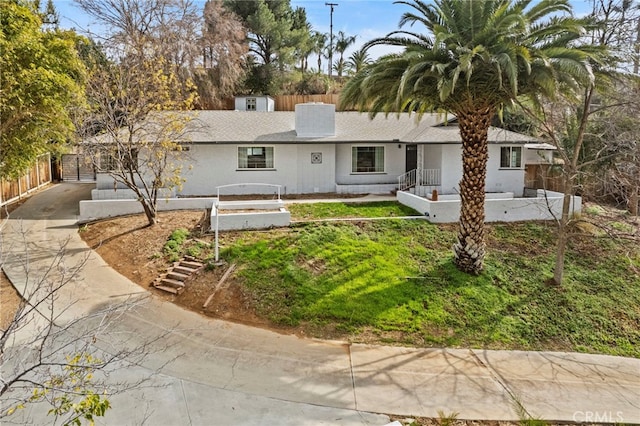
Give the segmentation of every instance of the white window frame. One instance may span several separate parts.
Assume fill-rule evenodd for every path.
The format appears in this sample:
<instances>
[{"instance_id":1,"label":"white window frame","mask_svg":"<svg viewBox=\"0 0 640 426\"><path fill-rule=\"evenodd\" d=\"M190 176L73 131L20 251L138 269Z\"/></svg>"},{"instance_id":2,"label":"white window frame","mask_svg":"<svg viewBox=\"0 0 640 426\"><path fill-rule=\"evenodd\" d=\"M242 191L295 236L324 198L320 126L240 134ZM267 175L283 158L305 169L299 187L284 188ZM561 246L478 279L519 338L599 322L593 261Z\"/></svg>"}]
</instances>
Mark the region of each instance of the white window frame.
<instances>
[{"instance_id":1,"label":"white window frame","mask_svg":"<svg viewBox=\"0 0 640 426\"><path fill-rule=\"evenodd\" d=\"M257 111L257 98L253 97L251 98L246 98L246 110L249 111Z\"/></svg>"},{"instance_id":2,"label":"white window frame","mask_svg":"<svg viewBox=\"0 0 640 426\"><path fill-rule=\"evenodd\" d=\"M273 170L275 167L275 148L272 146L248 146L244 145L242 146L238 146L236 151L237 155L237 170ZM252 167L249 160L249 156L254 155L258 156L260 151L264 151L265 161L265 167ZM244 149L244 153L240 151Z\"/></svg>"},{"instance_id":3,"label":"white window frame","mask_svg":"<svg viewBox=\"0 0 640 426\"><path fill-rule=\"evenodd\" d=\"M524 150L522 146L500 146L500 169L505 169L509 170L514 169L523 169L523 160ZM508 164L503 163L505 150L507 153L508 157Z\"/></svg>"},{"instance_id":4,"label":"white window frame","mask_svg":"<svg viewBox=\"0 0 640 426\"><path fill-rule=\"evenodd\" d=\"M386 150L384 145L351 145L351 174L384 174L386 169ZM372 168L375 170L363 171L358 171L358 162L357 155L359 149L368 149L374 151L374 162L376 163ZM378 168L377 159L381 155L381 164ZM377 152L382 152L380 154Z\"/></svg>"}]
</instances>

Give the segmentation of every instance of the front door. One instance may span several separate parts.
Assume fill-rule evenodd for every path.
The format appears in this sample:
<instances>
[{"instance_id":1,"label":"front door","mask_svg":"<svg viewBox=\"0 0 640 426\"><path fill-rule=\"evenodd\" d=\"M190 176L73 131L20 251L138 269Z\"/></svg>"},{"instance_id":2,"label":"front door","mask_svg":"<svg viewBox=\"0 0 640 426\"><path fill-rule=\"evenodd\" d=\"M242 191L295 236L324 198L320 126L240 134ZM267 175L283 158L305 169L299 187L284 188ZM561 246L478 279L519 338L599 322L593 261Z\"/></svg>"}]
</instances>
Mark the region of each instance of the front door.
<instances>
[{"instance_id":1,"label":"front door","mask_svg":"<svg viewBox=\"0 0 640 426\"><path fill-rule=\"evenodd\" d=\"M408 172L417 169L417 144L406 144L406 167L405 171Z\"/></svg>"}]
</instances>

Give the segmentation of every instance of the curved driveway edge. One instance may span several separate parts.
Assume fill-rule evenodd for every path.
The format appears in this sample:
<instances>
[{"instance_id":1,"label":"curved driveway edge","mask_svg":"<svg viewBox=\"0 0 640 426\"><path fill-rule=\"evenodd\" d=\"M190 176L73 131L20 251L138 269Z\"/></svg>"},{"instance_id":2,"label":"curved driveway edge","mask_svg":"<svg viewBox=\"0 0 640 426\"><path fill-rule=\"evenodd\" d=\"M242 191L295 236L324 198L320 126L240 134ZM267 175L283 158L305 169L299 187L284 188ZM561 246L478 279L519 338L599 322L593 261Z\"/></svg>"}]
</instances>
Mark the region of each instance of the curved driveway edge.
<instances>
[{"instance_id":1,"label":"curved driveway edge","mask_svg":"<svg viewBox=\"0 0 640 426\"><path fill-rule=\"evenodd\" d=\"M640 359L582 354L454 349L420 349L364 345L304 339L208 318L152 297L140 307L125 314L115 330L126 337L128 344L149 342L162 333L170 332L154 343L140 368L116 370L112 375L114 381L132 380L153 372L148 386L115 396L105 418L106 424L139 424L143 420L155 425L257 424L308 425L385 425L389 420L387 416L371 413L389 413L410 416L438 417L438 411L457 412L460 419L518 420L515 405L520 404L532 417L562 421L603 421L640 423ZM26 230L31 256L44 262L68 238L67 252L70 264L88 255L81 277L64 296L77 301L67 315L77 317L131 295L142 295L147 292L113 270L79 238L77 230L78 201L89 194L91 186L80 184L59 184L32 197L14 212L3 232L3 268L17 289L26 284L24 274L19 267L22 254L15 231L21 223ZM42 412L36 407L31 415L42 422Z\"/></svg>"}]
</instances>

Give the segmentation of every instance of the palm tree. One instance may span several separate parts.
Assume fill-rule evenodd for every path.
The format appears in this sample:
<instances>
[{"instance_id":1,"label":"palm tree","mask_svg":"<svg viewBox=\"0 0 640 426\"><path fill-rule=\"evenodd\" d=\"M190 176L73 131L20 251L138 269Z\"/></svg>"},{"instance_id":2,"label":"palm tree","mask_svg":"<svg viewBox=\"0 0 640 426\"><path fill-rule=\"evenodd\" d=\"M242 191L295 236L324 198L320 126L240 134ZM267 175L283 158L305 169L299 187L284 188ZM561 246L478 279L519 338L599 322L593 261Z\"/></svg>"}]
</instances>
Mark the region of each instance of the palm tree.
<instances>
[{"instance_id":1,"label":"palm tree","mask_svg":"<svg viewBox=\"0 0 640 426\"><path fill-rule=\"evenodd\" d=\"M338 53L339 51L340 56L337 62L334 66L338 73L338 77L342 77L342 72L345 67L344 54L347 49L356 42L356 36L347 36L343 31L339 31L336 38L335 49Z\"/></svg>"},{"instance_id":2,"label":"palm tree","mask_svg":"<svg viewBox=\"0 0 640 426\"><path fill-rule=\"evenodd\" d=\"M487 134L492 120L502 107L518 97L528 97L534 102L541 96L551 97L563 88L576 89L583 84L592 84L593 76L588 64L588 53L571 46L583 33L582 22L571 17L571 7L567 0L543 0L531 5L532 0L435 0L431 5L419 0L403 0L395 2L413 8L401 16L400 29L406 24L425 26L426 33L399 30L365 44L365 49L379 44L404 47L401 53L384 56L354 76L344 88L341 98L341 106L355 106L372 114L411 111L422 113L433 110L448 111L456 115L461 136L463 171L459 186L461 206L457 241L454 246L454 262L459 269L477 275L482 271L485 254L484 229L484 212L486 167L488 156Z\"/></svg>"},{"instance_id":3,"label":"palm tree","mask_svg":"<svg viewBox=\"0 0 640 426\"><path fill-rule=\"evenodd\" d=\"M322 73L322 58L326 51L328 38L327 34L315 31L312 36L313 44L313 53L317 54L318 73Z\"/></svg>"},{"instance_id":4,"label":"palm tree","mask_svg":"<svg viewBox=\"0 0 640 426\"><path fill-rule=\"evenodd\" d=\"M347 66L352 72L357 73L361 71L365 66L371 63L371 59L367 51L361 48L360 50L353 52L350 56L347 62Z\"/></svg>"}]
</instances>

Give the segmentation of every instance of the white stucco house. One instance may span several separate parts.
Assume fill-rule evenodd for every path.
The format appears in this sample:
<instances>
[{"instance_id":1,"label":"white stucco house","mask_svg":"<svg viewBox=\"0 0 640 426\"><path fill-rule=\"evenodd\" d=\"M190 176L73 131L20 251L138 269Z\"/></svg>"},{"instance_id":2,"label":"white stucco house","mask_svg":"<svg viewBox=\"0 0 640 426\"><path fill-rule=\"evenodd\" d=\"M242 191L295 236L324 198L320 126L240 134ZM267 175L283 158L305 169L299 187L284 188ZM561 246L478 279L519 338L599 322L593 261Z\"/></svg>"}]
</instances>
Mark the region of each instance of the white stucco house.
<instances>
[{"instance_id":1,"label":"white stucco house","mask_svg":"<svg viewBox=\"0 0 640 426\"><path fill-rule=\"evenodd\" d=\"M379 193L398 193L398 199L437 221L456 221L459 209L450 204L446 219L437 220L438 214L432 211L431 195L436 190L440 208L447 202L460 204L457 197L462 171L460 134L456 123L443 114L425 114L419 119L415 114L379 115L372 119L366 114L355 112L335 112L335 105L316 103L298 104L294 112L272 112L267 101L254 103L263 108L231 111L198 111L189 125L194 127L189 133L187 166L182 175L186 181L175 197L215 196L222 186L225 194L275 194L274 187L250 184L265 184L280 185L280 194L347 193L356 194ZM486 191L488 200L510 200L528 196L525 206L531 204L531 198L542 198L540 192L525 191L525 164L551 163L553 148L529 136L493 127L489 131L489 158L487 168ZM94 199L121 198L123 191L114 198L113 181L108 175L98 173ZM507 213L492 216L489 207L486 220L506 220ZM506 209L502 201L496 210L502 212ZM236 105L247 105L247 99L240 99ZM231 187L227 185L244 183L248 185ZM514 220L522 220L521 215L513 215Z\"/></svg>"},{"instance_id":2,"label":"white stucco house","mask_svg":"<svg viewBox=\"0 0 640 426\"><path fill-rule=\"evenodd\" d=\"M297 104L295 112L245 111L199 111L191 124L197 130L189 132L188 161L192 169L182 172L186 181L177 195L184 197L216 194L216 187L237 183L265 183L281 185L283 194L332 193L387 193L409 188L416 184L435 189L441 194L456 194L461 175L461 146L459 132L456 123L447 123L445 115L425 114L419 121L416 115L405 114L385 116L381 114L372 119L366 114L355 112L336 112L333 104ZM521 196L524 191L524 167L527 161L551 161L551 151L532 137L492 127L489 132L489 156L486 192L509 192ZM113 189L113 182L107 176L103 180L98 173L98 189ZM246 186L235 191L247 193L259 193L262 188Z\"/></svg>"}]
</instances>

